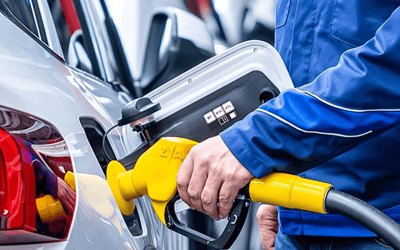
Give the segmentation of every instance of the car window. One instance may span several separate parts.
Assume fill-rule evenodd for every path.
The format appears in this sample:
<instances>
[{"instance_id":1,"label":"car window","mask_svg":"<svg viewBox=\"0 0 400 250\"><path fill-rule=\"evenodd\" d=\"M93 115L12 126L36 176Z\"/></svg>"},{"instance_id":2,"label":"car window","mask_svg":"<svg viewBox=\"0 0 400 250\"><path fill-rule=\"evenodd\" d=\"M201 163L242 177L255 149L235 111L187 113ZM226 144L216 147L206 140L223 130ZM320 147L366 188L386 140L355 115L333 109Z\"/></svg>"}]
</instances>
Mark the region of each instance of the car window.
<instances>
[{"instance_id":1,"label":"car window","mask_svg":"<svg viewBox=\"0 0 400 250\"><path fill-rule=\"evenodd\" d=\"M63 50L65 56L65 60L70 66L87 72L109 83L121 82L116 60L115 52L113 46L107 27L105 15L100 1L96 0L83 0L79 1L67 0L47 0L49 4L50 9Z\"/></svg>"},{"instance_id":2,"label":"car window","mask_svg":"<svg viewBox=\"0 0 400 250\"><path fill-rule=\"evenodd\" d=\"M26 32L29 36L38 41L41 46L48 51L53 54L59 59L63 61L64 60L62 50L55 29L48 5L47 0L0 0L0 13L6 17L21 29Z\"/></svg>"},{"instance_id":3,"label":"car window","mask_svg":"<svg viewBox=\"0 0 400 250\"><path fill-rule=\"evenodd\" d=\"M86 22L90 22L90 28L93 28L93 22L99 25L94 30L82 29L80 23L73 0L0 0L0 12L34 39L38 41L44 48L72 67L80 69L111 83L119 80L116 75L117 69L108 35L104 27L104 20L95 15L81 17L87 19ZM89 7L98 6L89 0ZM83 12L86 16L90 14ZM90 13L95 10L90 9Z\"/></svg>"},{"instance_id":4,"label":"car window","mask_svg":"<svg viewBox=\"0 0 400 250\"><path fill-rule=\"evenodd\" d=\"M47 0L54 23L57 34L61 44L66 63L70 66L87 72L102 79L104 78L99 72L99 61L93 50L93 44L94 42L88 31L85 27L81 28L80 21L78 18L76 9L73 0Z\"/></svg>"},{"instance_id":5,"label":"car window","mask_svg":"<svg viewBox=\"0 0 400 250\"><path fill-rule=\"evenodd\" d=\"M64 54L66 56L68 51L68 47L69 41L71 36L74 31L80 28L79 23L74 26L70 24L69 26L67 22L65 15L66 15L63 10L62 7L60 0L48 0L49 7L54 21L57 32L58 37Z\"/></svg>"},{"instance_id":6,"label":"car window","mask_svg":"<svg viewBox=\"0 0 400 250\"><path fill-rule=\"evenodd\" d=\"M33 6L31 1L27 0L0 0L0 11L7 17L16 24L24 29L27 29L39 38L39 34L33 12L34 10Z\"/></svg>"}]
</instances>

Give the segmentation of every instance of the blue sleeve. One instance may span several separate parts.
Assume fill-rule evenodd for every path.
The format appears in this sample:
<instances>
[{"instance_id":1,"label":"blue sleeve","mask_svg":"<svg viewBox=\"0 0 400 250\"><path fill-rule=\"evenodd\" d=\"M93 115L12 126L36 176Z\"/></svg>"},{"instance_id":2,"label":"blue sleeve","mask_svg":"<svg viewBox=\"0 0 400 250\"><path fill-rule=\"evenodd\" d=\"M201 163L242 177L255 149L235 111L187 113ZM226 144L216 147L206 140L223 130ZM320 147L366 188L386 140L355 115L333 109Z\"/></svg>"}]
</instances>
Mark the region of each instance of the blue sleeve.
<instances>
[{"instance_id":1,"label":"blue sleeve","mask_svg":"<svg viewBox=\"0 0 400 250\"><path fill-rule=\"evenodd\" d=\"M47 194L51 194L54 198L58 198L57 195L58 182L57 177L52 171L50 171L48 167L43 164L38 160L36 160L32 162L35 170L36 184L36 192L38 196L40 193Z\"/></svg>"},{"instance_id":2,"label":"blue sleeve","mask_svg":"<svg viewBox=\"0 0 400 250\"><path fill-rule=\"evenodd\" d=\"M366 140L399 124L400 120L400 35L399 31L400 17L400 7L393 12L391 16L377 31L374 37L363 45L345 52L336 66L328 69L322 73L312 82L299 88L286 91L276 98L261 106L241 121L221 133L221 137L238 160L254 175L259 178L273 171L278 171L298 173L306 169L320 164Z\"/></svg>"}]
</instances>

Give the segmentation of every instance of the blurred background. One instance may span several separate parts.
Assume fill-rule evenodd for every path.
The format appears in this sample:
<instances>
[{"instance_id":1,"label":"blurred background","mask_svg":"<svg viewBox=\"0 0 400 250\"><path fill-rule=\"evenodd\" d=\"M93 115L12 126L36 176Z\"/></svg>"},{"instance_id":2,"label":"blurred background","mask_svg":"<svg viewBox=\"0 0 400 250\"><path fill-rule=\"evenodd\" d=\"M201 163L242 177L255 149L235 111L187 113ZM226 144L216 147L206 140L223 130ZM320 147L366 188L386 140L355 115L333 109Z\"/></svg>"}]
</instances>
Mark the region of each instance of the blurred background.
<instances>
[{"instance_id":1,"label":"blurred background","mask_svg":"<svg viewBox=\"0 0 400 250\"><path fill-rule=\"evenodd\" d=\"M215 53L219 53L232 46L244 41L255 39L264 41L272 45L274 44L275 6L275 0L148 0L144 1L136 0L105 0L108 10L116 26L131 69L133 78L140 79L143 71L143 63L153 15L158 10L168 7L178 8L191 13L195 16L203 20L208 30L213 37ZM58 25L59 33L64 35L61 39L64 51L66 53L69 39L72 34L65 20L61 6L63 4L72 4L73 0L49 0L50 7L52 8L53 17Z\"/></svg>"},{"instance_id":2,"label":"blurred background","mask_svg":"<svg viewBox=\"0 0 400 250\"><path fill-rule=\"evenodd\" d=\"M107 5L116 25L118 29L127 54L136 60L143 61L143 57L151 22L152 14L158 9L169 6L179 8L183 10L188 11L204 21L208 30L213 36L215 40L215 53L221 52L225 49L246 40L256 39L265 41L271 44L274 44L275 4L275 0L149 0L143 1L121 0L107 0ZM138 64L134 68L134 74L138 79L142 69L142 65ZM139 37L137 34L143 34Z\"/></svg>"}]
</instances>

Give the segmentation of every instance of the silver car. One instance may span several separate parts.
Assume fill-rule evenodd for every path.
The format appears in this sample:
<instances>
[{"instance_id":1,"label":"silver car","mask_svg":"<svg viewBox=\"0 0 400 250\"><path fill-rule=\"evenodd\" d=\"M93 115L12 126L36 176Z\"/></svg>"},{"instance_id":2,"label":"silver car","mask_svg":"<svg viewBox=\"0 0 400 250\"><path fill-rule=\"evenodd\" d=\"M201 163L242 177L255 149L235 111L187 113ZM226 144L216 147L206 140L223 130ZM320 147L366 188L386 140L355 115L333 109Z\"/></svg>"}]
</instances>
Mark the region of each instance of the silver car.
<instances>
[{"instance_id":1,"label":"silver car","mask_svg":"<svg viewBox=\"0 0 400 250\"><path fill-rule=\"evenodd\" d=\"M101 7L102 1L74 1L79 19L79 28L68 26L70 30L67 35L55 25L55 1L39 0L0 0L0 117L0 249L190 249L189 239L166 228L157 218L147 197L137 198L135 212L129 216L122 216L107 183L105 173L109 159L122 159L138 149L143 143L143 138L128 126L117 127L109 132L103 148L102 140L106 131L117 123L124 106L137 97L153 82L128 81L130 68L110 35L110 27L106 27L104 13L95 10ZM162 85L155 85L145 97L161 104L162 109L153 115L154 122L159 122L224 88L231 83L256 71L258 77L268 77L276 86L278 92L292 87L291 81L279 56L270 45L260 42L246 42L217 55ZM184 28L173 23L174 32L162 32L155 51L169 51L177 37L185 37ZM259 243L248 243L253 236L245 235L241 242L246 241L246 248L260 247ZM176 17L182 15L181 11L169 9L159 13ZM165 62L162 52L153 63L163 66ZM164 71L156 70L148 76L154 81ZM232 116L223 122L225 127L239 119ZM212 54L212 47L204 43L196 47L202 47ZM210 125L201 113L199 119L206 126ZM222 105L217 97L216 105ZM208 110L215 107L202 106ZM180 212L185 213L184 205ZM246 114L238 112L242 117Z\"/></svg>"},{"instance_id":2,"label":"silver car","mask_svg":"<svg viewBox=\"0 0 400 250\"><path fill-rule=\"evenodd\" d=\"M101 145L101 140L105 130L113 125L120 115L120 110L133 97L116 84L118 72L112 60L101 58L97 61L96 70L74 65L73 55L69 57L69 64L61 46L47 1L12 1L0 2L1 41L0 46L0 122L1 126L0 201L1 216L0 248L11 249L148 249L162 245L163 229L145 200L139 202L136 212L128 218L124 218L119 211L105 179L104 168L107 163ZM117 158L124 156L127 152L121 137L121 129L110 132L108 145L110 154ZM64 211L62 214L51 214L50 207L61 203ZM65 178L69 172L74 173L75 187L71 187ZM79 44L70 44L71 48L80 49ZM44 205L39 204L46 198Z\"/></svg>"}]
</instances>

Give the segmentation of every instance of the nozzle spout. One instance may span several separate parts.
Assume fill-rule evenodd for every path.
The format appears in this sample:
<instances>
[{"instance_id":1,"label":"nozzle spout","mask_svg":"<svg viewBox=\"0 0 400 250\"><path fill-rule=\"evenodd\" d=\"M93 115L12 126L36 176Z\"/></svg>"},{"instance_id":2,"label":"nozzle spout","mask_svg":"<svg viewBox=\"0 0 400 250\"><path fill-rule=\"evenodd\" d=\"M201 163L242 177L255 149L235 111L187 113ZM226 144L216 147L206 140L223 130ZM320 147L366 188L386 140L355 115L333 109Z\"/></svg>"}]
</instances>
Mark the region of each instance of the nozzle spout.
<instances>
[{"instance_id":1,"label":"nozzle spout","mask_svg":"<svg viewBox=\"0 0 400 250\"><path fill-rule=\"evenodd\" d=\"M135 166L132 170L126 171L122 164L117 161L111 161L108 166L107 171L107 180L117 203L121 211L125 215L130 215L134 210L134 199L146 195L152 200L154 208L160 220L165 224L165 220L164 216L166 204L173 198L177 190L176 177L181 164L190 150L197 142L188 139L172 137L164 137L157 142L138 159Z\"/></svg>"}]
</instances>

